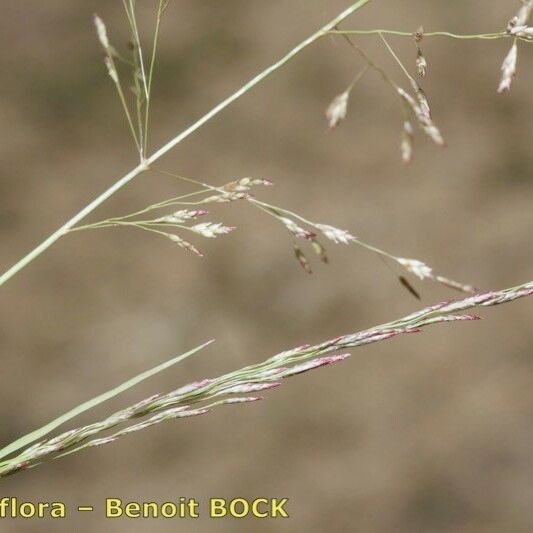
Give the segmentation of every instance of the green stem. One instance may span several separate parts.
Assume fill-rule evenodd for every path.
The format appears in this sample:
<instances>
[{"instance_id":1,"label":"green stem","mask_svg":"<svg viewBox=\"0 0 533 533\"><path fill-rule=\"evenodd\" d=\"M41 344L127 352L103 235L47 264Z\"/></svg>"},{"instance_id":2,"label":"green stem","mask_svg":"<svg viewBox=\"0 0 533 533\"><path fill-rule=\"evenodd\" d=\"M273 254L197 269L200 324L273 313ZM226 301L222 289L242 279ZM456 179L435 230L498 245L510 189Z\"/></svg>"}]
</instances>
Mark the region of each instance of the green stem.
<instances>
[{"instance_id":1,"label":"green stem","mask_svg":"<svg viewBox=\"0 0 533 533\"><path fill-rule=\"evenodd\" d=\"M443 36L458 39L479 39L490 40L510 37L511 36L504 31L495 33L481 34L457 34L441 31L424 33L423 37ZM410 32L382 29L375 29L371 30L332 30L328 33L334 34L347 35L366 35L383 34L390 35L414 37L414 32Z\"/></svg>"},{"instance_id":2,"label":"green stem","mask_svg":"<svg viewBox=\"0 0 533 533\"><path fill-rule=\"evenodd\" d=\"M161 18L162 17L163 5L164 0L160 0L158 6L156 24L154 33L154 37L148 77L148 94L145 107L144 136L144 153L147 153L147 144L149 121L149 112L151 96L151 90L156 54Z\"/></svg>"},{"instance_id":3,"label":"green stem","mask_svg":"<svg viewBox=\"0 0 533 533\"><path fill-rule=\"evenodd\" d=\"M145 96L148 100L148 95L147 80L144 67L144 63L142 53L142 49L136 19L134 4L133 0L129 0L130 16L128 17L130 21L133 36L136 42L136 46L138 53L140 66L143 85Z\"/></svg>"},{"instance_id":4,"label":"green stem","mask_svg":"<svg viewBox=\"0 0 533 533\"><path fill-rule=\"evenodd\" d=\"M370 2L372 0L358 0L317 31L298 44L280 59L261 72L191 125L165 144L144 162L138 165L115 183L80 211L47 238L34 249L17 262L0 276L0 287L39 256L77 224L118 191L173 148L199 129L226 108L268 77L286 64L305 49L329 32L337 25L349 16Z\"/></svg>"},{"instance_id":5,"label":"green stem","mask_svg":"<svg viewBox=\"0 0 533 533\"><path fill-rule=\"evenodd\" d=\"M118 71L117 74L117 80L118 80L115 84L119 98L127 119L134 142L140 154L142 148L137 137L133 123L127 103L122 89L120 81L118 77ZM114 60L109 56L111 61Z\"/></svg>"}]
</instances>

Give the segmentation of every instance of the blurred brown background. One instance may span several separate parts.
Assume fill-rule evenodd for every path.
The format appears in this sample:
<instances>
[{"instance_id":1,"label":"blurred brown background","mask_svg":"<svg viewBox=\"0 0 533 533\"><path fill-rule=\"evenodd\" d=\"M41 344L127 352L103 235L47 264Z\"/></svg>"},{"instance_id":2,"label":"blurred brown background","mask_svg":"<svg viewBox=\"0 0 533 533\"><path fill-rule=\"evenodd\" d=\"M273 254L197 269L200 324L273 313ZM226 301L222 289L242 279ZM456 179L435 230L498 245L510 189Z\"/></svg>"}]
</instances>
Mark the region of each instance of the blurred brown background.
<instances>
[{"instance_id":1,"label":"blurred brown background","mask_svg":"<svg viewBox=\"0 0 533 533\"><path fill-rule=\"evenodd\" d=\"M533 525L533 362L532 302L527 300L484 312L485 322L445 326L357 350L348 362L291 380L259 404L222 409L204 417L167 423L115 443L46 465L2 481L0 495L30 500L66 501L72 509L68 521L1 523L1 531L170 531L178 527L186 531L531 531ZM424 259L440 273L487 288L504 288L532 279L531 206L533 48L521 44L518 75L511 95L496 96L500 65L511 43L428 39L422 43L430 68L424 85L449 147L440 151L419 135L413 165L401 166L398 147L402 116L398 101L376 73L369 73L353 93L347 120L333 134L326 130L323 110L332 97L342 91L362 62L339 39L325 38L163 158L160 167L221 184L246 174L271 179L277 186L260 192L262 197L316 220L351 229L358 236L398 255ZM195 240L207 252L203 261L157 237L133 231L109 230L70 235L0 290L1 378L0 441L5 443L136 374L212 337L218 340L212 347L79 420L87 422L151 393L169 390L192 379L217 375L291 347L358 330L404 315L419 307L378 258L356 247L330 246L331 266L318 265L309 277L294 262L289 238L281 226L243 202L215 208L213 218L239 226L238 231L214 241ZM113 43L121 47L128 37L120 2L27 1L3 3L0 100L0 265L4 270L137 162L113 87L105 73L91 18L96 10L105 20ZM349 0L208 1L174 0L164 19L154 95L151 147L159 146L347 5ZM343 27L447 30L468 33L500 30L518 7L518 1L434 2L412 0L405 2L376 1L345 23ZM102 503L106 496L155 502L188 497L289 497L290 520L186 521L103 520ZM143 174L96 213L93 220L124 213L189 189L171 178ZM376 37L357 40L402 84L406 82ZM156 1L138 1L143 38L150 38ZM425 304L451 296L449 290L418 282ZM390 39L408 65L414 62L414 46L409 39ZM95 504L94 514L76 516L74 506Z\"/></svg>"}]
</instances>

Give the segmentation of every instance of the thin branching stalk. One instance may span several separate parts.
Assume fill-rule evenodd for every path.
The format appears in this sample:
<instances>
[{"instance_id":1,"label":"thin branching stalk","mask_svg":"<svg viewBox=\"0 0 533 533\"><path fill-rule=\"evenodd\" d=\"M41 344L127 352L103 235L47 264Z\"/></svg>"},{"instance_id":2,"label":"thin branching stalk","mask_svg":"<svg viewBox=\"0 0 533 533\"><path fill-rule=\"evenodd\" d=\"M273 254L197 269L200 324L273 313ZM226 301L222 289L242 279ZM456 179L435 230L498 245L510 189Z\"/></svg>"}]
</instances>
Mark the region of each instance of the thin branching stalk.
<instances>
[{"instance_id":1,"label":"thin branching stalk","mask_svg":"<svg viewBox=\"0 0 533 533\"><path fill-rule=\"evenodd\" d=\"M372 0L358 0L317 31L302 41L280 59L255 76L236 91L217 105L195 122L165 144L149 157L134 168L82 209L25 256L18 261L0 276L0 287L38 257L76 225L83 220L97 208L136 177L143 173L150 166L225 109L268 77L283 67L308 47L324 36L349 16L368 4Z\"/></svg>"},{"instance_id":2,"label":"thin branching stalk","mask_svg":"<svg viewBox=\"0 0 533 533\"><path fill-rule=\"evenodd\" d=\"M149 116L151 97L151 92L158 42L162 15L168 4L168 0L159 0L156 18L156 22L152 47L152 52L150 62L147 85L147 96L145 108L145 113L144 126L145 130L144 139L144 146L143 153L147 154L147 148L149 125Z\"/></svg>"},{"instance_id":3,"label":"thin branching stalk","mask_svg":"<svg viewBox=\"0 0 533 533\"><path fill-rule=\"evenodd\" d=\"M506 31L502 31L494 33L474 34L459 34L443 31L438 31L434 32L425 32L423 37L438 37L438 36L464 40L495 40L513 38ZM411 32L383 29L361 30L348 29L344 30L333 29L329 32L330 34L345 35L378 35L382 34L387 35L410 37L412 38L415 34L415 32ZM526 42L532 42L531 39L522 38L520 39Z\"/></svg>"}]
</instances>

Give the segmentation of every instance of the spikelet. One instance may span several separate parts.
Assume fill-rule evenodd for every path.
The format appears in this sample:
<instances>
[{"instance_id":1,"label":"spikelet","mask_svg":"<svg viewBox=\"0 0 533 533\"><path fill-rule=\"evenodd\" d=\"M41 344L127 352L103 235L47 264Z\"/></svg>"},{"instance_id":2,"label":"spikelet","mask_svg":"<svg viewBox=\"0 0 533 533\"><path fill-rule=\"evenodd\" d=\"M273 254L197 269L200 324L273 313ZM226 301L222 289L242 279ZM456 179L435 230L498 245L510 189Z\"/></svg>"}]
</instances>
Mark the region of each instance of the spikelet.
<instances>
[{"instance_id":1,"label":"spikelet","mask_svg":"<svg viewBox=\"0 0 533 533\"><path fill-rule=\"evenodd\" d=\"M419 76L423 78L426 76L427 62L423 54L419 45L423 38L424 34L424 30L421 25L415 33L414 38L415 44L417 51L416 61L415 62Z\"/></svg>"},{"instance_id":2,"label":"spikelet","mask_svg":"<svg viewBox=\"0 0 533 533\"><path fill-rule=\"evenodd\" d=\"M233 181L228 183L223 186L223 189L228 192L245 192L251 189L251 187L260 185L265 186L271 186L274 184L270 181L265 179L258 179L249 177L245 177L238 180Z\"/></svg>"},{"instance_id":3,"label":"spikelet","mask_svg":"<svg viewBox=\"0 0 533 533\"><path fill-rule=\"evenodd\" d=\"M505 91L510 91L513 80L516 74L517 58L517 53L518 49L516 41L512 46L509 52L505 58L502 64L501 68L502 72L502 76L500 82L497 92L501 94Z\"/></svg>"},{"instance_id":4,"label":"spikelet","mask_svg":"<svg viewBox=\"0 0 533 533\"><path fill-rule=\"evenodd\" d=\"M533 39L533 27L528 27L527 25L524 25L520 26L515 26L510 29L509 33L512 35L525 39Z\"/></svg>"},{"instance_id":5,"label":"spikelet","mask_svg":"<svg viewBox=\"0 0 533 533\"><path fill-rule=\"evenodd\" d=\"M407 164L411 162L413 157L413 152L414 136L413 127L410 120L404 121L402 133L401 138L401 151L402 161Z\"/></svg>"},{"instance_id":6,"label":"spikelet","mask_svg":"<svg viewBox=\"0 0 533 533\"><path fill-rule=\"evenodd\" d=\"M315 238L311 239L311 245L314 251L319 257L322 262L327 264L329 261L325 247Z\"/></svg>"},{"instance_id":7,"label":"spikelet","mask_svg":"<svg viewBox=\"0 0 533 533\"><path fill-rule=\"evenodd\" d=\"M515 18L516 22L516 26L521 26L526 25L533 11L533 0L526 0L523 4L519 10Z\"/></svg>"},{"instance_id":8,"label":"spikelet","mask_svg":"<svg viewBox=\"0 0 533 533\"><path fill-rule=\"evenodd\" d=\"M304 270L306 272L311 275L312 271L312 270L306 256L297 244L294 244L294 250L295 256L301 266Z\"/></svg>"},{"instance_id":9,"label":"spikelet","mask_svg":"<svg viewBox=\"0 0 533 533\"><path fill-rule=\"evenodd\" d=\"M170 215L165 216L158 219L158 221L170 223L175 224L179 224L191 220L195 219L200 216L208 215L208 211L204 210L179 210Z\"/></svg>"},{"instance_id":10,"label":"spikelet","mask_svg":"<svg viewBox=\"0 0 533 533\"><path fill-rule=\"evenodd\" d=\"M407 289L416 299L421 300L420 295L408 280L403 276L399 276L398 278L403 287Z\"/></svg>"},{"instance_id":11,"label":"spikelet","mask_svg":"<svg viewBox=\"0 0 533 533\"><path fill-rule=\"evenodd\" d=\"M291 234L295 237L300 238L304 238L311 241L317 235L301 227L292 220L286 217L278 216L277 218L282 222Z\"/></svg>"},{"instance_id":12,"label":"spikelet","mask_svg":"<svg viewBox=\"0 0 533 533\"><path fill-rule=\"evenodd\" d=\"M112 60L109 56L104 57L104 62L107 69L109 75L114 83L117 84L119 83L118 73Z\"/></svg>"},{"instance_id":13,"label":"spikelet","mask_svg":"<svg viewBox=\"0 0 533 533\"><path fill-rule=\"evenodd\" d=\"M420 77L424 78L426 76L427 68L427 62L420 48L418 47L417 51L417 55L415 63L417 68L417 71Z\"/></svg>"},{"instance_id":14,"label":"spikelet","mask_svg":"<svg viewBox=\"0 0 533 533\"><path fill-rule=\"evenodd\" d=\"M333 129L343 120L344 120L347 114L347 109L349 97L349 91L345 91L334 98L327 108L325 113L328 123L329 128Z\"/></svg>"},{"instance_id":15,"label":"spikelet","mask_svg":"<svg viewBox=\"0 0 533 533\"><path fill-rule=\"evenodd\" d=\"M408 93L403 89L399 87L397 90L400 96L408 107L412 112L418 125L427 136L433 140L433 142L439 146L445 146L444 140L438 128L434 123L430 116L428 116L429 112L429 106L422 108L419 102L425 101L427 105L427 100L421 90L417 92L418 102Z\"/></svg>"},{"instance_id":16,"label":"spikelet","mask_svg":"<svg viewBox=\"0 0 533 533\"><path fill-rule=\"evenodd\" d=\"M424 263L418 260L414 259L400 258L396 258L397 262L404 267L407 271L416 276L421 280L433 278L432 269Z\"/></svg>"},{"instance_id":17,"label":"spikelet","mask_svg":"<svg viewBox=\"0 0 533 533\"><path fill-rule=\"evenodd\" d=\"M230 233L232 231L236 229L235 227L225 226L221 223L205 222L189 227L190 230L203 236L207 238L216 238L217 235Z\"/></svg>"},{"instance_id":18,"label":"spikelet","mask_svg":"<svg viewBox=\"0 0 533 533\"><path fill-rule=\"evenodd\" d=\"M203 203L223 203L232 202L238 200L245 200L252 199L254 196L248 193L240 192L228 192L226 193L220 194L207 197L200 202Z\"/></svg>"},{"instance_id":19,"label":"spikelet","mask_svg":"<svg viewBox=\"0 0 533 533\"><path fill-rule=\"evenodd\" d=\"M431 111L428 98L423 90L417 82L412 78L411 83L415 96L417 102L420 109L427 119L431 120Z\"/></svg>"},{"instance_id":20,"label":"spikelet","mask_svg":"<svg viewBox=\"0 0 533 533\"><path fill-rule=\"evenodd\" d=\"M100 17L96 14L94 14L93 18L98 38L102 46L106 52L109 51L110 45L105 24Z\"/></svg>"},{"instance_id":21,"label":"spikelet","mask_svg":"<svg viewBox=\"0 0 533 533\"><path fill-rule=\"evenodd\" d=\"M414 36L415 44L419 44L422 40L424 35L424 30L423 26L420 26L414 34Z\"/></svg>"},{"instance_id":22,"label":"spikelet","mask_svg":"<svg viewBox=\"0 0 533 533\"><path fill-rule=\"evenodd\" d=\"M533 39L533 28L527 26L528 21L533 11L533 0L526 0L523 4L515 16L509 22L507 26L507 33L516 37L529 39ZM517 60L517 45L516 39L504 60L501 67L502 74L499 86L497 92L501 94L506 91L510 91L513 80L516 74Z\"/></svg>"},{"instance_id":23,"label":"spikelet","mask_svg":"<svg viewBox=\"0 0 533 533\"><path fill-rule=\"evenodd\" d=\"M357 240L357 238L353 235L347 231L329 225L323 224L315 224L315 227L321 231L325 237L337 244L341 243L344 244L348 244Z\"/></svg>"},{"instance_id":24,"label":"spikelet","mask_svg":"<svg viewBox=\"0 0 533 533\"><path fill-rule=\"evenodd\" d=\"M191 243L174 234L168 234L168 237L181 248L188 250L200 257L203 257L204 255L202 252Z\"/></svg>"}]
</instances>

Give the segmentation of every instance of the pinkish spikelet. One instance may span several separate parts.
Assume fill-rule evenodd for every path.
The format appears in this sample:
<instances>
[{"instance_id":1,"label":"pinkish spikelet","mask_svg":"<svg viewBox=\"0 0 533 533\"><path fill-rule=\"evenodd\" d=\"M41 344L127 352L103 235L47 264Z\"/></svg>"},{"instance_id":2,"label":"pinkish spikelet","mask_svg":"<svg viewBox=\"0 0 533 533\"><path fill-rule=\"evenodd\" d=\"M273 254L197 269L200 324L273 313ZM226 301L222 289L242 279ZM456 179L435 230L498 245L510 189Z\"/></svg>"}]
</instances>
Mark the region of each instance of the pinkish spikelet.
<instances>
[{"instance_id":1,"label":"pinkish spikelet","mask_svg":"<svg viewBox=\"0 0 533 533\"><path fill-rule=\"evenodd\" d=\"M321 231L325 237L337 244L341 243L346 244L357 241L357 238L349 232L345 230L340 229L330 225L322 224L315 224L315 227Z\"/></svg>"},{"instance_id":2,"label":"pinkish spikelet","mask_svg":"<svg viewBox=\"0 0 533 533\"><path fill-rule=\"evenodd\" d=\"M187 394L212 383L213 379L205 379L196 381L181 387L177 389L173 392L173 395L182 395Z\"/></svg>"},{"instance_id":3,"label":"pinkish spikelet","mask_svg":"<svg viewBox=\"0 0 533 533\"><path fill-rule=\"evenodd\" d=\"M316 234L303 228L297 224L291 219L282 216L278 216L278 218L285 226L288 230L294 237L308 239L306 240L311 240L315 238Z\"/></svg>"},{"instance_id":4,"label":"pinkish spikelet","mask_svg":"<svg viewBox=\"0 0 533 533\"><path fill-rule=\"evenodd\" d=\"M292 349L281 352L272 357L271 360L284 359L292 357L292 356L301 354L303 352L307 351L312 346L309 344L303 344L303 345L296 347Z\"/></svg>"},{"instance_id":5,"label":"pinkish spikelet","mask_svg":"<svg viewBox=\"0 0 533 533\"><path fill-rule=\"evenodd\" d=\"M174 411L172 414L173 419L174 418L182 418L186 417L199 416L207 413L211 410L207 408L201 408L195 410L178 412Z\"/></svg>"},{"instance_id":6,"label":"pinkish spikelet","mask_svg":"<svg viewBox=\"0 0 533 533\"><path fill-rule=\"evenodd\" d=\"M190 230L203 236L207 238L215 238L219 235L226 234L232 232L237 228L230 226L225 226L221 223L205 222L198 224L189 227Z\"/></svg>"},{"instance_id":7,"label":"pinkish spikelet","mask_svg":"<svg viewBox=\"0 0 533 533\"><path fill-rule=\"evenodd\" d=\"M276 367L278 368L274 368L261 371L257 373L257 378L261 379L265 379L270 378L284 372L288 368L284 367Z\"/></svg>"},{"instance_id":8,"label":"pinkish spikelet","mask_svg":"<svg viewBox=\"0 0 533 533\"><path fill-rule=\"evenodd\" d=\"M518 49L516 41L512 46L504 60L501 67L502 74L499 86L497 92L501 94L506 91L510 91L513 80L516 74L516 72L518 53L517 55Z\"/></svg>"},{"instance_id":9,"label":"pinkish spikelet","mask_svg":"<svg viewBox=\"0 0 533 533\"><path fill-rule=\"evenodd\" d=\"M264 397L260 396L252 396L248 397L228 398L220 402L223 404L234 404L252 402L259 401L264 399Z\"/></svg>"},{"instance_id":10,"label":"pinkish spikelet","mask_svg":"<svg viewBox=\"0 0 533 533\"><path fill-rule=\"evenodd\" d=\"M205 255L191 243L174 234L168 234L168 237L181 248L185 249L192 252L199 257L203 257Z\"/></svg>"},{"instance_id":11,"label":"pinkish spikelet","mask_svg":"<svg viewBox=\"0 0 533 533\"><path fill-rule=\"evenodd\" d=\"M255 392L259 391L266 390L280 386L282 382L278 382L258 383L247 383L239 385L235 385L228 388L222 391L222 393L227 394L246 394L251 392Z\"/></svg>"},{"instance_id":12,"label":"pinkish spikelet","mask_svg":"<svg viewBox=\"0 0 533 533\"><path fill-rule=\"evenodd\" d=\"M329 356L319 358L295 365L286 372L282 377L287 377L292 376L306 372L313 369L332 364L342 361L349 357L352 354L341 354L337 355Z\"/></svg>"}]
</instances>

